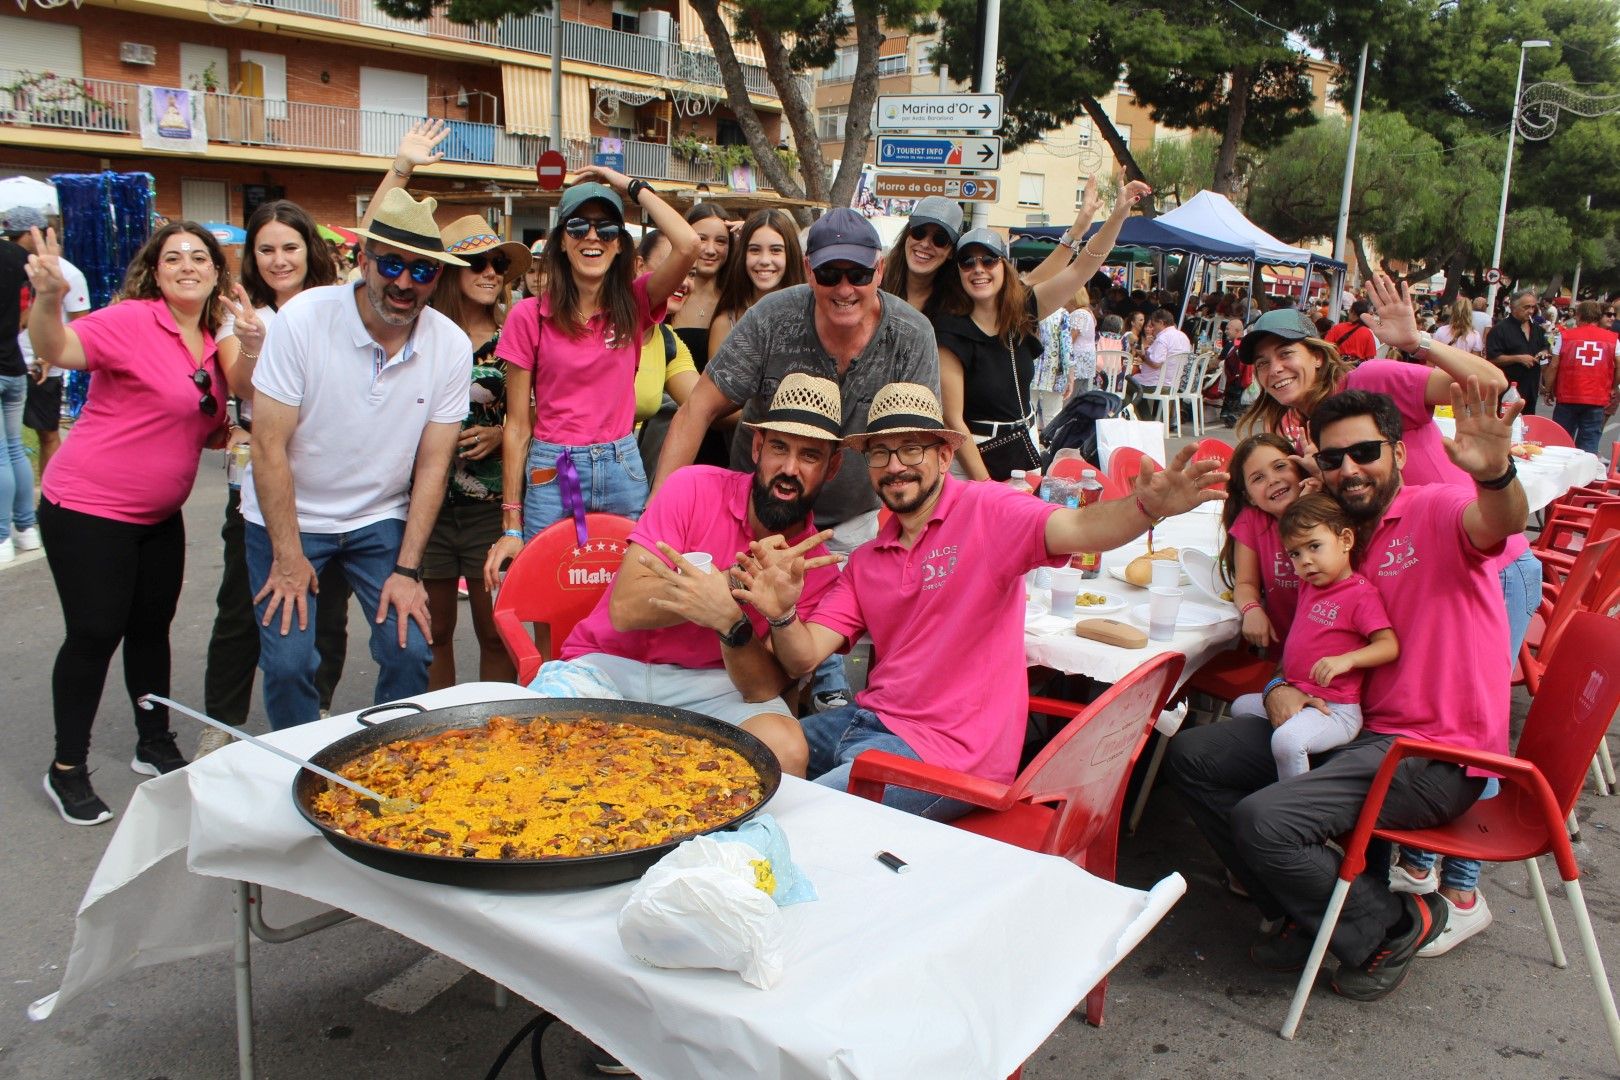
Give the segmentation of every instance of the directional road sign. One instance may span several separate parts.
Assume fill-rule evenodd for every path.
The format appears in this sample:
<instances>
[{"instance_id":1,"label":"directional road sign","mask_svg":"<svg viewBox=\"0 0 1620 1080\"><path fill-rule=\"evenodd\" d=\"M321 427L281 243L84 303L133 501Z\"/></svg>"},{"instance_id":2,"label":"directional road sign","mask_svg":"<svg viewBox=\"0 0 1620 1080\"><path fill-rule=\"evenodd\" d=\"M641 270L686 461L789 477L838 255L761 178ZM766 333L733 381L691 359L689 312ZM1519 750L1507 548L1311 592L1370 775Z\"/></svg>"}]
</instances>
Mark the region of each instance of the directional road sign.
<instances>
[{"instance_id":1,"label":"directional road sign","mask_svg":"<svg viewBox=\"0 0 1620 1080\"><path fill-rule=\"evenodd\" d=\"M981 202L995 202L999 184L998 178L956 175L919 176L887 173L880 173L875 175L874 196L882 198L918 199L929 196L941 196L958 201Z\"/></svg>"},{"instance_id":2,"label":"directional road sign","mask_svg":"<svg viewBox=\"0 0 1620 1080\"><path fill-rule=\"evenodd\" d=\"M878 167L968 169L997 170L1000 165L1001 138L997 136L935 136L882 136L878 137L877 162Z\"/></svg>"},{"instance_id":3,"label":"directional road sign","mask_svg":"<svg viewBox=\"0 0 1620 1080\"><path fill-rule=\"evenodd\" d=\"M936 95L880 95L877 104L877 130L884 131L977 129L997 129L1003 121L1003 103L1001 94L940 94Z\"/></svg>"}]
</instances>

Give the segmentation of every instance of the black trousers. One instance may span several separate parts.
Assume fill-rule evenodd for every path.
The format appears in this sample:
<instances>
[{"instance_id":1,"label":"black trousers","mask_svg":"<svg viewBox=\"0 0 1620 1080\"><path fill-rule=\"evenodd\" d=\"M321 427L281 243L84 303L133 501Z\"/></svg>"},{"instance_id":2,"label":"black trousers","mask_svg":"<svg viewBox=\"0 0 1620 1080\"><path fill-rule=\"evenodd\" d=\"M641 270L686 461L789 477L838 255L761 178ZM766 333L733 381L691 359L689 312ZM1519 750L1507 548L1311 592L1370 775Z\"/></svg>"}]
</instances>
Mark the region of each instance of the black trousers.
<instances>
[{"instance_id":1,"label":"black trousers","mask_svg":"<svg viewBox=\"0 0 1620 1080\"><path fill-rule=\"evenodd\" d=\"M247 720L259 657L260 640L246 560L245 525L240 510L240 491L234 488L229 493L221 535L224 545L222 575L216 598L217 611L208 648L204 687L205 713L225 723L239 727ZM348 602L352 591L335 560L324 568L319 577L320 601L316 608L317 650L321 659L315 678L321 709L329 709L346 659Z\"/></svg>"},{"instance_id":2,"label":"black trousers","mask_svg":"<svg viewBox=\"0 0 1620 1080\"><path fill-rule=\"evenodd\" d=\"M1265 717L1241 716L1221 723L1181 730L1171 741L1165 767L1194 822L1224 864L1238 877L1267 918L1289 916L1314 935L1336 882L1341 857L1325 843L1352 831L1373 779L1394 737L1364 731L1344 747L1313 757L1311 771L1280 783L1270 745L1273 728ZM1484 778L1469 778L1460 766L1409 758L1398 768L1378 822L1380 827L1428 828L1454 819L1472 805L1485 785ZM1344 963L1359 967L1400 920L1403 908L1388 888L1390 845L1376 842L1369 848L1366 870L1351 886L1331 943L1332 952Z\"/></svg>"},{"instance_id":3,"label":"black trousers","mask_svg":"<svg viewBox=\"0 0 1620 1080\"><path fill-rule=\"evenodd\" d=\"M139 738L150 738L168 731L168 709L142 710L133 703L143 693L170 694L170 629L183 579L185 547L184 522L179 511L155 525L138 525L70 510L42 498L38 514L41 535L63 613L66 635L56 658L52 679L57 763L74 767L86 763L92 728L112 657L122 642L125 682Z\"/></svg>"}]
</instances>

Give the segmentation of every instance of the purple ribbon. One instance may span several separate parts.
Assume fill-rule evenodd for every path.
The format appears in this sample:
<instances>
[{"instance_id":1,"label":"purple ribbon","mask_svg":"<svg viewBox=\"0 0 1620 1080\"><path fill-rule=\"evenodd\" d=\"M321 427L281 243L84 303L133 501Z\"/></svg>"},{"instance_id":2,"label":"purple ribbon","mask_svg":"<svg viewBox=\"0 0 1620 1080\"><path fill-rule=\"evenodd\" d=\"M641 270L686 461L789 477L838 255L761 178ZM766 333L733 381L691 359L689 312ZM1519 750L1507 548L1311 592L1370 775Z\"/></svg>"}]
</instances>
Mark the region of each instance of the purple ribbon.
<instances>
[{"instance_id":1,"label":"purple ribbon","mask_svg":"<svg viewBox=\"0 0 1620 1080\"><path fill-rule=\"evenodd\" d=\"M587 542L586 508L578 475L569 450L565 447L558 455L556 466L559 489L564 510L570 511L574 519L578 544L583 547Z\"/></svg>"}]
</instances>

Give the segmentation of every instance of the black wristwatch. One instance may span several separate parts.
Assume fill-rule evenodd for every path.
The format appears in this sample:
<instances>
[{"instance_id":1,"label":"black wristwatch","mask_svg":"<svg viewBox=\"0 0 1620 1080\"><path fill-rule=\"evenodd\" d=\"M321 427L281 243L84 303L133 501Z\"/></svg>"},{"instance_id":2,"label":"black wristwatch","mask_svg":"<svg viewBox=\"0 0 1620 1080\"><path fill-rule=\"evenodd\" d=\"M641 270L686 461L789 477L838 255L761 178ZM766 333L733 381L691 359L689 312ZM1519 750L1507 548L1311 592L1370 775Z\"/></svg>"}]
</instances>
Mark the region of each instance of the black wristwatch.
<instances>
[{"instance_id":1,"label":"black wristwatch","mask_svg":"<svg viewBox=\"0 0 1620 1080\"><path fill-rule=\"evenodd\" d=\"M642 191L647 190L653 190L652 185L641 179L633 179L627 185L626 193L632 205L639 206L639 198Z\"/></svg>"},{"instance_id":2,"label":"black wristwatch","mask_svg":"<svg viewBox=\"0 0 1620 1080\"><path fill-rule=\"evenodd\" d=\"M746 615L741 615L728 631L718 634L723 645L732 648L740 648L749 643L754 637L754 627Z\"/></svg>"},{"instance_id":3,"label":"black wristwatch","mask_svg":"<svg viewBox=\"0 0 1620 1080\"><path fill-rule=\"evenodd\" d=\"M392 569L393 574L404 576L416 582L420 583L422 579L422 572L420 567L413 568L409 568L399 564L395 564Z\"/></svg>"}]
</instances>

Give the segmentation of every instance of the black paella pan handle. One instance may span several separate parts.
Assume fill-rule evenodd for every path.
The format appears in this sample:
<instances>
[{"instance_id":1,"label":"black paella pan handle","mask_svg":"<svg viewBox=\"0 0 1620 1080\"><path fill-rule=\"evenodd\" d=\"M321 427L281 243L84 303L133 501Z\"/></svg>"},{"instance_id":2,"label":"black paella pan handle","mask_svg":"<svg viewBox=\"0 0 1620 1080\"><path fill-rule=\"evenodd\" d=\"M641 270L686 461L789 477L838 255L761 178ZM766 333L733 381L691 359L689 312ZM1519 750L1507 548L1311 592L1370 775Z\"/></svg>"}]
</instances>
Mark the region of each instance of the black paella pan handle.
<instances>
[{"instance_id":1,"label":"black paella pan handle","mask_svg":"<svg viewBox=\"0 0 1620 1080\"><path fill-rule=\"evenodd\" d=\"M403 709L421 713L429 711L425 706L411 701L399 701L377 705L363 710L356 714L355 720L366 727L375 727L382 723L381 721L369 721L368 717L379 712L399 710Z\"/></svg>"}]
</instances>

